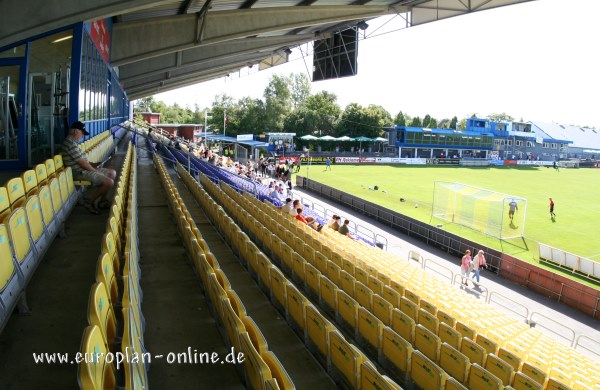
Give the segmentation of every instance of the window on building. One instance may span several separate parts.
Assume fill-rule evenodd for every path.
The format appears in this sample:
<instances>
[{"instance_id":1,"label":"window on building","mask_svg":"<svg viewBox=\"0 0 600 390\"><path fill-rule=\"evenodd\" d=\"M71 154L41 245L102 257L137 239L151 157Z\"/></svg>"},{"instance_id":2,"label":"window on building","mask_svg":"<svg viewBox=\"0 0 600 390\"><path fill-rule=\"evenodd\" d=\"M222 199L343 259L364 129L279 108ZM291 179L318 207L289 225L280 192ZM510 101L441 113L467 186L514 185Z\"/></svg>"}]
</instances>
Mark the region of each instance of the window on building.
<instances>
[{"instance_id":1,"label":"window on building","mask_svg":"<svg viewBox=\"0 0 600 390\"><path fill-rule=\"evenodd\" d=\"M522 147L523 145L523 141L519 140L516 140L515 142L515 146L518 147Z\"/></svg>"},{"instance_id":2,"label":"window on building","mask_svg":"<svg viewBox=\"0 0 600 390\"><path fill-rule=\"evenodd\" d=\"M543 144L543 148L550 148L550 143L544 142Z\"/></svg>"},{"instance_id":3,"label":"window on building","mask_svg":"<svg viewBox=\"0 0 600 390\"><path fill-rule=\"evenodd\" d=\"M535 147L535 144L531 141L526 141L526 146L527 148L531 148Z\"/></svg>"}]
</instances>

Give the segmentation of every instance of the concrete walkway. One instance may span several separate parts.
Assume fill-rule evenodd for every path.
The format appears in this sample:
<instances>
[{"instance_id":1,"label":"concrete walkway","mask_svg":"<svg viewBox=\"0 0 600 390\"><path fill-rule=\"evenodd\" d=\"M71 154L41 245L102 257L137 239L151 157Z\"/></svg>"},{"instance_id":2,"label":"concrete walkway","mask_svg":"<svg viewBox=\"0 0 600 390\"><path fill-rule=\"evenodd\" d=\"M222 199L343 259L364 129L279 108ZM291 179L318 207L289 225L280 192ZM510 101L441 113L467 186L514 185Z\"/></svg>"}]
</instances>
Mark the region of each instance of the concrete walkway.
<instances>
[{"instance_id":1,"label":"concrete walkway","mask_svg":"<svg viewBox=\"0 0 600 390\"><path fill-rule=\"evenodd\" d=\"M481 288L477 289L470 288L466 289L462 288L465 292L485 300L488 295L492 297L492 304L513 317L524 320L525 313L532 314L535 323L535 327L554 339L567 345L571 345L571 340L576 340L580 335L589 338L594 342L582 339L580 345L576 349L580 352L600 362L600 322L562 303L550 299L508 280L499 277L494 273L483 270L481 274ZM460 268L460 259L449 256L446 252L427 246L422 242L402 234L382 224L369 219L363 215L319 196L314 193L305 191L298 187L294 187L295 198L302 197L306 204L316 203L330 210L387 238L388 242L387 250L403 259L408 259L408 253L412 250L419 252L427 260L427 271L443 278L450 284L450 279L444 277L451 271L455 274L459 274ZM460 277L453 284L456 288L460 288ZM414 266L421 266L415 262Z\"/></svg>"}]
</instances>

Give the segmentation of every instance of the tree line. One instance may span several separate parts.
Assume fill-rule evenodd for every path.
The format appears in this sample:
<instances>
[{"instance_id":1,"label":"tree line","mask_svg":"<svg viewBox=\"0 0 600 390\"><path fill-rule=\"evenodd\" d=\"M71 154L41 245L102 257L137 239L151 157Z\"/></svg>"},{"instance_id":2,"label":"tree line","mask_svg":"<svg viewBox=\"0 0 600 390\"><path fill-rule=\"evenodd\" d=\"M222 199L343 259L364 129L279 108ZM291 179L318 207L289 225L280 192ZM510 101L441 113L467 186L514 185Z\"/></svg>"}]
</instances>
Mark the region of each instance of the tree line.
<instances>
[{"instance_id":1,"label":"tree line","mask_svg":"<svg viewBox=\"0 0 600 390\"><path fill-rule=\"evenodd\" d=\"M459 121L456 116L450 119L437 119L428 114L421 118L417 116L413 117L400 111L394 117L380 105L363 106L357 103L350 103L343 110L337 103L337 96L331 92L323 91L312 94L308 77L302 73L288 75L275 75L271 77L261 99L246 97L237 100L225 94L216 95L210 108L201 108L197 105L192 108L179 106L178 104L168 105L151 97L140 99L134 107L134 113L151 111L161 113L161 123L191 123L203 125L206 119L209 131L222 134L225 121L225 135L234 136L241 134L258 134L266 132L285 132L296 133L297 138L305 135L322 136L328 135L336 137L346 136L353 137L363 136L373 138L384 135L383 128L396 125L432 128L465 129L466 123L465 118ZM488 115L491 120L513 121L512 116L503 113ZM205 112L210 115L205 118Z\"/></svg>"}]
</instances>

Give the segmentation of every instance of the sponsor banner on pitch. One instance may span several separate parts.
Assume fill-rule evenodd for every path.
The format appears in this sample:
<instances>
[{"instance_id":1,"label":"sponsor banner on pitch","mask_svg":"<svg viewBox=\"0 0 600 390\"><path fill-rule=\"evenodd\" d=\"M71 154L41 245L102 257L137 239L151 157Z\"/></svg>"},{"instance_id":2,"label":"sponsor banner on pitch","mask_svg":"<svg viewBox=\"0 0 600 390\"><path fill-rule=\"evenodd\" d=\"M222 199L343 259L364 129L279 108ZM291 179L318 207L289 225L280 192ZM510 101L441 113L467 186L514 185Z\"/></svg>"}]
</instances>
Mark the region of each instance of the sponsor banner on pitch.
<instances>
[{"instance_id":1,"label":"sponsor banner on pitch","mask_svg":"<svg viewBox=\"0 0 600 390\"><path fill-rule=\"evenodd\" d=\"M426 162L429 166L429 164L436 165L459 165L461 161L461 159L457 158L435 158L431 159L426 159Z\"/></svg>"},{"instance_id":2,"label":"sponsor banner on pitch","mask_svg":"<svg viewBox=\"0 0 600 390\"><path fill-rule=\"evenodd\" d=\"M375 164L377 160L373 157L336 157L335 160L337 164Z\"/></svg>"},{"instance_id":3,"label":"sponsor banner on pitch","mask_svg":"<svg viewBox=\"0 0 600 390\"><path fill-rule=\"evenodd\" d=\"M300 157L300 160L302 164L306 164L310 162L312 164L326 164L326 157ZM331 161L331 165L335 163L336 158L330 158Z\"/></svg>"},{"instance_id":4,"label":"sponsor banner on pitch","mask_svg":"<svg viewBox=\"0 0 600 390\"><path fill-rule=\"evenodd\" d=\"M517 165L525 165L544 166L552 166L554 162L550 161L538 161L532 160L534 161L528 160L518 160L517 163Z\"/></svg>"}]
</instances>

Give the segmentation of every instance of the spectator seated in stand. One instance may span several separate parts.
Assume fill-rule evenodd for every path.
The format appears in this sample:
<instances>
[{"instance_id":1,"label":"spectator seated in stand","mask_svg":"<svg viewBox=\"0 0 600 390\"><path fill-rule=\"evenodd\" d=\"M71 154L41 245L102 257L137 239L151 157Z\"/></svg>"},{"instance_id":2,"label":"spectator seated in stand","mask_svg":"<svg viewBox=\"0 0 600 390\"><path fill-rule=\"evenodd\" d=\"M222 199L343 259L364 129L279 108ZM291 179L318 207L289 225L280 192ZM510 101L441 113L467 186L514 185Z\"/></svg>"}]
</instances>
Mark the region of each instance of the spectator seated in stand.
<instances>
[{"instance_id":1,"label":"spectator seated in stand","mask_svg":"<svg viewBox=\"0 0 600 390\"><path fill-rule=\"evenodd\" d=\"M348 237L354 240L355 239L350 233L348 226L350 221L346 219L343 225L339 227L338 231L339 233Z\"/></svg>"},{"instance_id":2,"label":"spectator seated in stand","mask_svg":"<svg viewBox=\"0 0 600 390\"><path fill-rule=\"evenodd\" d=\"M331 219L327 224L328 227L336 231L338 231L340 227L340 223L341 217L337 215L334 214Z\"/></svg>"},{"instance_id":3,"label":"spectator seated in stand","mask_svg":"<svg viewBox=\"0 0 600 390\"><path fill-rule=\"evenodd\" d=\"M317 231L321 231L323 227L323 225L319 224L318 223L315 218L309 216L305 218L303 215L303 209L301 208L297 208L296 210L297 214L295 218L300 221L306 224Z\"/></svg>"},{"instance_id":4,"label":"spectator seated in stand","mask_svg":"<svg viewBox=\"0 0 600 390\"><path fill-rule=\"evenodd\" d=\"M292 209L292 199L290 198L286 198L285 202L286 202L282 207L281 209L284 213L289 214Z\"/></svg>"}]
</instances>

